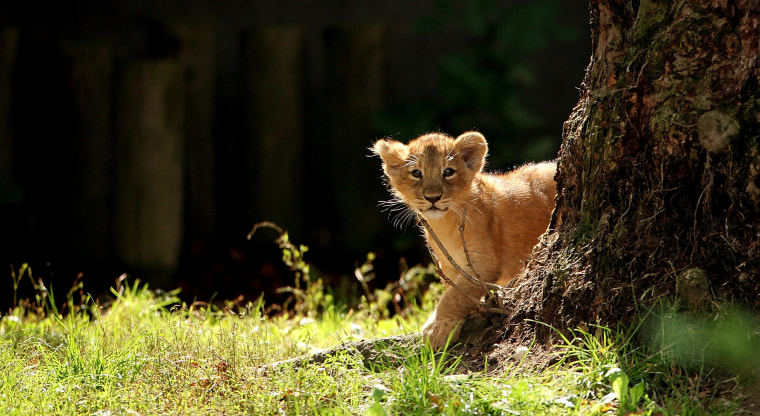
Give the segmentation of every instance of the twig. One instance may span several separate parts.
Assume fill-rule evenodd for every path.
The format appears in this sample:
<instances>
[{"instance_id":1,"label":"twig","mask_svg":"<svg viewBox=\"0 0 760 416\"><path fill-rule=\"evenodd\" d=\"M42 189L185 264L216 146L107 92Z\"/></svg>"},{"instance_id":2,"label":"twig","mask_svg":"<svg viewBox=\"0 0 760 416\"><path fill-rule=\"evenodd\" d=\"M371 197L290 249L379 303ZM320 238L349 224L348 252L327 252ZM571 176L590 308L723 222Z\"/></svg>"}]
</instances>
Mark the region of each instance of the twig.
<instances>
[{"instance_id":1,"label":"twig","mask_svg":"<svg viewBox=\"0 0 760 416\"><path fill-rule=\"evenodd\" d=\"M480 287L484 290L484 295L490 297L492 290L496 291L497 299L501 300L497 291L504 289L501 286L485 282L478 278L474 277L459 266L453 258L424 218L418 215L419 220L445 256L451 265L463 276L473 284ZM440 266L440 262L431 247L430 253L436 264L439 274L443 280L472 300L482 312L494 312L490 310L499 308L488 308L472 295L454 283L452 280L445 276ZM477 274L473 267L464 243L464 239L462 236L463 246L468 262L468 266ZM463 237L464 220L460 228Z\"/></svg>"},{"instance_id":2,"label":"twig","mask_svg":"<svg viewBox=\"0 0 760 416\"><path fill-rule=\"evenodd\" d=\"M259 228L271 228L278 232L281 236L286 232L280 227L275 223L268 221L264 221L255 224L252 229L247 236L247 239L250 240Z\"/></svg>"},{"instance_id":3,"label":"twig","mask_svg":"<svg viewBox=\"0 0 760 416\"><path fill-rule=\"evenodd\" d=\"M483 289L486 294L490 296L490 289L498 292L501 288L500 286L483 281L481 277L478 272L473 265L469 252L467 248L464 233L467 212L465 207L463 211L462 221L459 228L460 236L464 253L469 267L471 271L475 274L475 279L479 282Z\"/></svg>"},{"instance_id":4,"label":"twig","mask_svg":"<svg viewBox=\"0 0 760 416\"><path fill-rule=\"evenodd\" d=\"M482 305L479 299L474 296L470 294L455 283L444 274L440 266L440 262L435 253L431 248L430 253L434 261L438 274L441 278L443 280L454 288L459 291L467 297L481 309L482 309ZM452 263L452 264L456 265L456 264L447 252L442 247L442 249ZM437 240L437 236L433 233L434 239ZM441 248L440 241L438 243Z\"/></svg>"},{"instance_id":5,"label":"twig","mask_svg":"<svg viewBox=\"0 0 760 416\"><path fill-rule=\"evenodd\" d=\"M437 245L455 269L472 283L479 286L485 286L485 291L492 290L498 291L502 289L502 287L498 285L484 282L468 273L457 264L429 225L423 217L419 215L419 219L425 228L433 238ZM466 256L467 252L465 252Z\"/></svg>"}]
</instances>

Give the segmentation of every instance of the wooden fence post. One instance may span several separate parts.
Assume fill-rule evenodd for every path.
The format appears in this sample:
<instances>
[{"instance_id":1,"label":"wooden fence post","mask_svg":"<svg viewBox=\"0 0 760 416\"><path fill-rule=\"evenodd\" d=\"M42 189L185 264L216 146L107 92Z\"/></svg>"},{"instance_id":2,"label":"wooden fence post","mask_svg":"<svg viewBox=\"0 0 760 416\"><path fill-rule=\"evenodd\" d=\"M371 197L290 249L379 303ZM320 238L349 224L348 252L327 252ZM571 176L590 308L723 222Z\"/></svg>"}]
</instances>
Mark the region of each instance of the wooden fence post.
<instances>
[{"instance_id":1,"label":"wooden fence post","mask_svg":"<svg viewBox=\"0 0 760 416\"><path fill-rule=\"evenodd\" d=\"M185 68L174 60L146 60L128 63L121 74L117 103L115 214L115 233L117 253L124 264L139 272L147 273L158 288L165 285L178 266L183 234L183 170L185 153Z\"/></svg>"},{"instance_id":2,"label":"wooden fence post","mask_svg":"<svg viewBox=\"0 0 760 416\"><path fill-rule=\"evenodd\" d=\"M368 148L374 140L373 117L384 107L386 82L385 26L381 25L364 25L328 29L325 33L327 68L327 121L328 143L332 160L326 166L329 170L339 216L338 220L342 223L341 237L345 246L363 251L367 245L367 236L373 234L379 227L376 209L363 209L365 206L375 208L377 200L366 190L378 181L377 163L367 160Z\"/></svg>"},{"instance_id":3,"label":"wooden fence post","mask_svg":"<svg viewBox=\"0 0 760 416\"><path fill-rule=\"evenodd\" d=\"M179 60L186 68L187 79L186 126L185 214L185 233L190 242L198 239L207 240L213 237L215 232L216 206L215 177L215 152L213 138L213 129L215 98L216 55L215 36L216 25L207 21L179 20L168 23L169 29L180 41Z\"/></svg>"},{"instance_id":4,"label":"wooden fence post","mask_svg":"<svg viewBox=\"0 0 760 416\"><path fill-rule=\"evenodd\" d=\"M18 37L18 30L14 27L4 27L0 29L0 180L4 179L9 180L12 175L12 144L11 111L11 99L13 87L13 70L15 66Z\"/></svg>"},{"instance_id":5,"label":"wooden fence post","mask_svg":"<svg viewBox=\"0 0 760 416\"><path fill-rule=\"evenodd\" d=\"M64 41L61 46L61 53L65 63L67 90L72 108L67 110L72 116L71 142L68 147L71 159L68 164L67 199L61 202L65 211L64 238L75 261L85 261L91 264L101 265L113 260L113 242L111 238L111 202L113 183L113 150L112 91L114 58L112 45L106 42L88 41Z\"/></svg>"},{"instance_id":6,"label":"wooden fence post","mask_svg":"<svg viewBox=\"0 0 760 416\"><path fill-rule=\"evenodd\" d=\"M269 220L277 223L284 228L297 232L303 228L302 172L304 137L304 68L303 35L301 28L293 26L269 26L247 32L243 41L243 65L245 137L247 145L247 185L244 189L247 194L248 205L253 221Z\"/></svg>"}]
</instances>

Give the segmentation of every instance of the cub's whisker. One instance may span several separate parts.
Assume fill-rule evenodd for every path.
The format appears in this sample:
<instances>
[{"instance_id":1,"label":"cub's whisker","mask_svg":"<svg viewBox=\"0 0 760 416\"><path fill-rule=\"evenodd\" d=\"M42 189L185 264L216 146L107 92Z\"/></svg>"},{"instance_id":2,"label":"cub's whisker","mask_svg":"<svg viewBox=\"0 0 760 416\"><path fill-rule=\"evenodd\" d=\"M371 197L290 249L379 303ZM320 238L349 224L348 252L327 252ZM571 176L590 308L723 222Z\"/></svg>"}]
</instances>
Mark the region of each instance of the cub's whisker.
<instances>
[{"instance_id":1,"label":"cub's whisker","mask_svg":"<svg viewBox=\"0 0 760 416\"><path fill-rule=\"evenodd\" d=\"M395 228L404 228L411 223L415 223L417 214L404 202L401 199L395 198L394 199L383 201L379 201L378 205L382 207L382 211L389 213L389 219Z\"/></svg>"}]
</instances>

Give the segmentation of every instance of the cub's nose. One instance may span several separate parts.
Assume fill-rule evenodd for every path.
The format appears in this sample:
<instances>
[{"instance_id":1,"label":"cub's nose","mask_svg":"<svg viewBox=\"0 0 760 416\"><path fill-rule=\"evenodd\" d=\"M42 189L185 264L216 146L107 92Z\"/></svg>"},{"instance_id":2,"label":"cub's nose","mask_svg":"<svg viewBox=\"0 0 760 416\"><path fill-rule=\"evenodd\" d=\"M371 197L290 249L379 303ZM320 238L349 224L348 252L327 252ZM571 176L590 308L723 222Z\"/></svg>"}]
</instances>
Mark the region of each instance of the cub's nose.
<instances>
[{"instance_id":1,"label":"cub's nose","mask_svg":"<svg viewBox=\"0 0 760 416\"><path fill-rule=\"evenodd\" d=\"M440 195L427 196L429 195L424 195L424 198L431 203L434 204L441 199L441 195L439 194Z\"/></svg>"}]
</instances>

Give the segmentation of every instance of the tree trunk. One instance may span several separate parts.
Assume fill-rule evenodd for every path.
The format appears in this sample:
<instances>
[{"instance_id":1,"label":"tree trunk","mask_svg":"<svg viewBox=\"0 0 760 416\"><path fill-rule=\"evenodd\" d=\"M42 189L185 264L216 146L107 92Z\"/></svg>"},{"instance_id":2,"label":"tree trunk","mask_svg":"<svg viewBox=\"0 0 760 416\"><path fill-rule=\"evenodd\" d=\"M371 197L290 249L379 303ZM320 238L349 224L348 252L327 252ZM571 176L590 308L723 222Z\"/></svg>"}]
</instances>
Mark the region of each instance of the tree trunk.
<instances>
[{"instance_id":1,"label":"tree trunk","mask_svg":"<svg viewBox=\"0 0 760 416\"><path fill-rule=\"evenodd\" d=\"M715 301L737 302L757 310L760 305L760 230L758 216L760 157L760 65L760 1L697 0L668 2L596 0L591 1L592 54L579 101L565 125L558 164L558 192L552 226L556 229L546 234L537 248L525 277L515 283L515 305L507 332L514 340L547 339L550 329L530 324L533 319L563 330L590 324L624 325L657 301L674 302L692 310L708 308Z\"/></svg>"}]
</instances>

